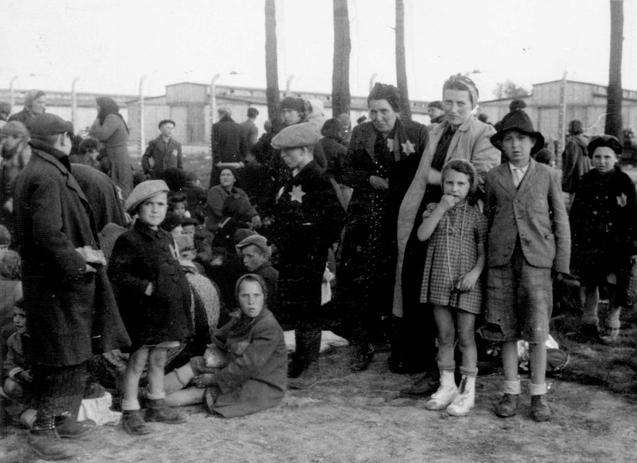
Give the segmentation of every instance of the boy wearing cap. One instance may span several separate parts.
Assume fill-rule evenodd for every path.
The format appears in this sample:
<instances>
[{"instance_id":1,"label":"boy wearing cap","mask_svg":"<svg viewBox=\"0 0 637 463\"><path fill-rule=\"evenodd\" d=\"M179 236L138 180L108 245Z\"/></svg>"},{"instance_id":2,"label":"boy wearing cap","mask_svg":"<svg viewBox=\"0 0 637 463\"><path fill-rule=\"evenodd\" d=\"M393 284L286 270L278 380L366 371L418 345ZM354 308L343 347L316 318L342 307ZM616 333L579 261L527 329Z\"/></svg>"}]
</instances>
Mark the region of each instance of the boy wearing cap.
<instances>
[{"instance_id":1,"label":"boy wearing cap","mask_svg":"<svg viewBox=\"0 0 637 463\"><path fill-rule=\"evenodd\" d=\"M544 140L540 133L534 131L531 121L524 111L517 110L503 117L501 130L491 137L491 143L505 153L509 161L487 172L485 210L489 223L488 252L487 305L483 338L503 343L502 356L505 379L504 394L495 411L499 417L510 417L516 414L521 388L518 372L517 340L526 339L530 344L531 397L531 418L535 421L547 421L551 416L545 397L546 342L552 306L552 275L558 279L569 272L570 248L570 230L557 171L532 159L531 154L543 148Z\"/></svg>"},{"instance_id":2,"label":"boy wearing cap","mask_svg":"<svg viewBox=\"0 0 637 463\"><path fill-rule=\"evenodd\" d=\"M156 138L150 141L141 161L143 172L152 179L161 178L161 175L165 169L174 168L183 169L183 157L181 144L174 139L171 135L176 123L171 120L167 119L159 122L158 127L160 131L160 135Z\"/></svg>"},{"instance_id":3,"label":"boy wearing cap","mask_svg":"<svg viewBox=\"0 0 637 463\"><path fill-rule=\"evenodd\" d=\"M279 250L279 309L276 317L294 325L297 348L288 373L293 378L288 385L292 388L305 388L313 386L318 380L318 361L321 333L319 318L321 299L321 287L328 249L337 240L343 226L344 212L329 180L314 161L313 150L320 136L311 124L303 123L287 127L273 138L272 145L281 150L281 157L291 172L286 181L277 192L270 235Z\"/></svg>"},{"instance_id":4,"label":"boy wearing cap","mask_svg":"<svg viewBox=\"0 0 637 463\"><path fill-rule=\"evenodd\" d=\"M31 137L32 156L16 180L14 201L17 235L21 252L25 311L27 315L27 328L31 335L34 358L33 377L35 389L39 392L36 418L28 439L29 446L41 459L67 459L74 454L57 439L58 434L65 437L79 437L91 431L91 425L76 420L86 384L88 359L101 352L127 347L131 343L122 322L104 266L105 260L99 248L97 232L88 200L72 174L68 156L71 149L72 124L52 114L43 114L29 120L28 126Z\"/></svg>"},{"instance_id":5,"label":"boy wearing cap","mask_svg":"<svg viewBox=\"0 0 637 463\"><path fill-rule=\"evenodd\" d=\"M256 274L263 278L267 286L268 292L268 299L267 304L269 309L276 311L276 304L277 284L279 276L279 272L273 267L270 261L271 253L271 248L266 238L260 235L252 235L241 241L236 247L238 251L243 257L243 263L249 273Z\"/></svg>"}]
</instances>

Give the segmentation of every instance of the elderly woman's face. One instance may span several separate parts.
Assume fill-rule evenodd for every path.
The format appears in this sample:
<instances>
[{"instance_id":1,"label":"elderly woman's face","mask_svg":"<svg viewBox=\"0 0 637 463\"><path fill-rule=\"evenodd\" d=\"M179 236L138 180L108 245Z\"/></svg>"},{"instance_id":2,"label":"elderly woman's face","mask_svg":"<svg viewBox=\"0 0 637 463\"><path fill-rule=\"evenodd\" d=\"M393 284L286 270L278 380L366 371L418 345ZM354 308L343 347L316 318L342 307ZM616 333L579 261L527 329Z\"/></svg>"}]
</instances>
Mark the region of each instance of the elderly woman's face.
<instances>
[{"instance_id":1,"label":"elderly woman's face","mask_svg":"<svg viewBox=\"0 0 637 463\"><path fill-rule=\"evenodd\" d=\"M248 280L241 283L238 293L238 302L243 313L250 318L255 318L260 314L264 306L265 298L260 284L255 281L250 281Z\"/></svg>"},{"instance_id":2,"label":"elderly woman's face","mask_svg":"<svg viewBox=\"0 0 637 463\"><path fill-rule=\"evenodd\" d=\"M453 126L459 126L468 120L471 116L472 107L471 98L469 91L453 89L445 89L444 94L443 105L445 109L445 119Z\"/></svg>"},{"instance_id":3,"label":"elderly woman's face","mask_svg":"<svg viewBox=\"0 0 637 463\"><path fill-rule=\"evenodd\" d=\"M386 134L392 131L394 127L399 114L393 109L388 101L384 99L379 100L370 100L369 105L369 112L371 120L375 128L381 133Z\"/></svg>"},{"instance_id":4,"label":"elderly woman's face","mask_svg":"<svg viewBox=\"0 0 637 463\"><path fill-rule=\"evenodd\" d=\"M37 115L43 114L45 112L46 108L46 97L47 96L43 95L33 100L33 102L31 108L31 112Z\"/></svg>"},{"instance_id":5,"label":"elderly woman's face","mask_svg":"<svg viewBox=\"0 0 637 463\"><path fill-rule=\"evenodd\" d=\"M225 169L221 171L220 176L220 185L225 188L231 188L234 184L236 180L232 172L233 171L227 170L229 169Z\"/></svg>"}]
</instances>

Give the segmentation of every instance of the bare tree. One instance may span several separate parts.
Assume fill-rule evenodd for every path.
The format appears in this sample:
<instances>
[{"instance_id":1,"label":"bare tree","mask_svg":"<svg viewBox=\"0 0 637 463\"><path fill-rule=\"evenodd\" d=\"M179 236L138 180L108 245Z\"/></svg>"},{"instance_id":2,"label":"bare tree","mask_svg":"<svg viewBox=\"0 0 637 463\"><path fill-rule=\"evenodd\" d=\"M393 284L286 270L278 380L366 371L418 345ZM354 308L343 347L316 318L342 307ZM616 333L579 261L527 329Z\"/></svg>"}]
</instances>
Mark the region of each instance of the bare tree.
<instances>
[{"instance_id":1,"label":"bare tree","mask_svg":"<svg viewBox=\"0 0 637 463\"><path fill-rule=\"evenodd\" d=\"M525 88L519 85L512 81L507 79L505 82L497 83L495 93L496 98L500 99L505 98L512 98L525 97L530 95L530 92Z\"/></svg>"},{"instance_id":2,"label":"bare tree","mask_svg":"<svg viewBox=\"0 0 637 463\"><path fill-rule=\"evenodd\" d=\"M334 28L334 45L333 66L332 89L332 110L333 118L343 113L349 114L350 110L351 97L349 83L349 73L351 46L348 5L347 0L333 0Z\"/></svg>"},{"instance_id":3,"label":"bare tree","mask_svg":"<svg viewBox=\"0 0 637 463\"><path fill-rule=\"evenodd\" d=\"M615 136L622 140L622 85L621 78L622 56L623 28L623 0L610 0L611 35L610 46L609 82L607 92L607 106L605 126L605 133Z\"/></svg>"},{"instance_id":4,"label":"bare tree","mask_svg":"<svg viewBox=\"0 0 637 463\"><path fill-rule=\"evenodd\" d=\"M280 98L280 93L278 81L278 67L277 48L276 25L276 11L275 0L265 0L265 24L266 40L265 44L266 64L266 94L268 110L268 118L273 120L277 115L277 110Z\"/></svg>"},{"instance_id":5,"label":"bare tree","mask_svg":"<svg viewBox=\"0 0 637 463\"><path fill-rule=\"evenodd\" d=\"M396 59L397 82L397 86L400 93L401 101L401 115L403 119L411 119L411 110L408 92L406 65L405 40L404 11L404 4L403 0L396 0L396 20L395 37Z\"/></svg>"}]
</instances>

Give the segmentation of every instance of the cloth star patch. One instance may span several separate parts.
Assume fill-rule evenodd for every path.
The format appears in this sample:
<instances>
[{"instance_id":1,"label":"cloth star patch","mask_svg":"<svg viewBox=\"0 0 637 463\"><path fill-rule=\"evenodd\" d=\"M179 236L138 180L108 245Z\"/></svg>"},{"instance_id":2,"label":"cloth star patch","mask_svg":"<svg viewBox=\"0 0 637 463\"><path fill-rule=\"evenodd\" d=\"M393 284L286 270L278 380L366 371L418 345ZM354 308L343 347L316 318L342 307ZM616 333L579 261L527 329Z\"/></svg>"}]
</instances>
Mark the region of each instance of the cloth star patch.
<instances>
[{"instance_id":1,"label":"cloth star patch","mask_svg":"<svg viewBox=\"0 0 637 463\"><path fill-rule=\"evenodd\" d=\"M407 155L412 154L410 153L415 153L414 144L407 140L406 142L401 144L402 148L403 148L403 152Z\"/></svg>"},{"instance_id":2,"label":"cloth star patch","mask_svg":"<svg viewBox=\"0 0 637 463\"><path fill-rule=\"evenodd\" d=\"M291 201L297 201L301 204L303 202L302 198L306 193L302 191L302 187L303 186L299 185L297 186L293 186L292 191L288 193L291 197Z\"/></svg>"},{"instance_id":3,"label":"cloth star patch","mask_svg":"<svg viewBox=\"0 0 637 463\"><path fill-rule=\"evenodd\" d=\"M618 205L621 207L625 207L627 204L627 198L626 194L622 193L620 197L619 195L617 198Z\"/></svg>"}]
</instances>

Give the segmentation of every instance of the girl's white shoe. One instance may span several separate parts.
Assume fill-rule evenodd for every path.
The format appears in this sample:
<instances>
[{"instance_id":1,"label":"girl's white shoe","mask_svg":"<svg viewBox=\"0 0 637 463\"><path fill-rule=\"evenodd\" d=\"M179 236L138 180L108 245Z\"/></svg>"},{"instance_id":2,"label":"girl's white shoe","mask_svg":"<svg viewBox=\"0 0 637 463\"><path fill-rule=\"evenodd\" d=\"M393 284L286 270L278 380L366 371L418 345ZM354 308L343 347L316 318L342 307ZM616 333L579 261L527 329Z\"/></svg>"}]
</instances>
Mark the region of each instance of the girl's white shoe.
<instances>
[{"instance_id":1,"label":"girl's white shoe","mask_svg":"<svg viewBox=\"0 0 637 463\"><path fill-rule=\"evenodd\" d=\"M458 389L455 384L454 371L441 370L441 384L437 391L432 395L430 400L426 403L425 408L429 410L444 410L449 406L458 394Z\"/></svg>"},{"instance_id":2,"label":"girl's white shoe","mask_svg":"<svg viewBox=\"0 0 637 463\"><path fill-rule=\"evenodd\" d=\"M475 376L463 376L460 386L460 392L446 409L447 413L452 416L458 416L458 417L467 415L470 410L474 407L475 401Z\"/></svg>"}]
</instances>

